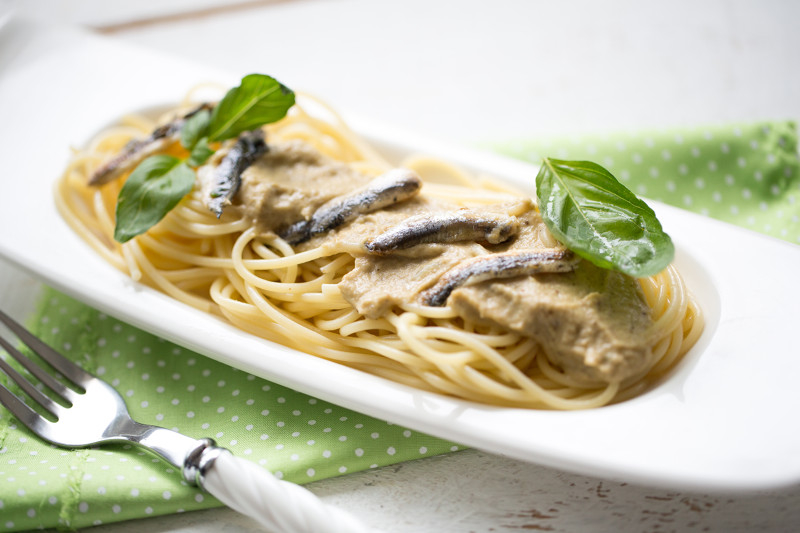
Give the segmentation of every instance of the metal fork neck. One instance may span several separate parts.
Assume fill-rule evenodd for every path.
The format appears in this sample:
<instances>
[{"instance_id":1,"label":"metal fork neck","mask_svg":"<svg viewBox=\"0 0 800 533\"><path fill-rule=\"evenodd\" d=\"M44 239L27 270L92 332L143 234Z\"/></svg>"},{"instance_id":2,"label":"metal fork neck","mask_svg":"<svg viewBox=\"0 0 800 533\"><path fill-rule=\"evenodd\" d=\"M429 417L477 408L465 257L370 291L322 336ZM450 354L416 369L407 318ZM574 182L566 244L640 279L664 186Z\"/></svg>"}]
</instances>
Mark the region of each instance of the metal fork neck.
<instances>
[{"instance_id":1,"label":"metal fork neck","mask_svg":"<svg viewBox=\"0 0 800 533\"><path fill-rule=\"evenodd\" d=\"M217 447L215 441L209 438L200 439L201 444L188 455L183 466L183 474L185 479L192 484L203 488L203 483L207 472L219 455L228 451L223 448Z\"/></svg>"},{"instance_id":2,"label":"metal fork neck","mask_svg":"<svg viewBox=\"0 0 800 533\"><path fill-rule=\"evenodd\" d=\"M195 439L165 428L143 424L130 420L121 427L111 428L115 433L128 441L145 447L181 471L188 482L196 486L202 475L216 456L216 454L209 455L211 450L222 450L215 447L215 442L211 439Z\"/></svg>"}]
</instances>

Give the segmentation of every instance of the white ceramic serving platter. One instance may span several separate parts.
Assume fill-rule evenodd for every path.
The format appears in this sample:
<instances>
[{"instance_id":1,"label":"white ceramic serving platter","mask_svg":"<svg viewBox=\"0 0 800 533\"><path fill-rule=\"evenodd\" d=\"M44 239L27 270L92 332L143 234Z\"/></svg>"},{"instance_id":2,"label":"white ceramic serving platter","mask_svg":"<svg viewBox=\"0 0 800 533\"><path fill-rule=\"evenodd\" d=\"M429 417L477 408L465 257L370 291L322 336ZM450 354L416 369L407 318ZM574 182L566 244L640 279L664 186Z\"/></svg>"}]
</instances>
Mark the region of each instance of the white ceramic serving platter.
<instances>
[{"instance_id":1,"label":"white ceramic serving platter","mask_svg":"<svg viewBox=\"0 0 800 533\"><path fill-rule=\"evenodd\" d=\"M194 83L211 80L233 85L240 78L84 34L13 20L0 34L0 137L3 199L0 214L0 256L24 268L52 286L114 316L215 359L289 387L394 423L492 452L589 475L671 488L706 490L754 490L800 483L800 431L796 422L800 408L800 349L796 340L800 314L800 283L795 279L800 265L800 248L664 205L653 204L662 222L677 244L677 265L704 308L707 324L703 336L667 381L634 400L605 408L576 412L555 412L488 407L408 388L256 338L134 282L104 262L68 228L55 210L51 190L69 155L69 147L78 145L122 113L176 100ZM532 183L537 168L496 156L408 135L354 118L351 123L391 157L414 151L438 155L469 168L519 183Z\"/></svg>"}]
</instances>

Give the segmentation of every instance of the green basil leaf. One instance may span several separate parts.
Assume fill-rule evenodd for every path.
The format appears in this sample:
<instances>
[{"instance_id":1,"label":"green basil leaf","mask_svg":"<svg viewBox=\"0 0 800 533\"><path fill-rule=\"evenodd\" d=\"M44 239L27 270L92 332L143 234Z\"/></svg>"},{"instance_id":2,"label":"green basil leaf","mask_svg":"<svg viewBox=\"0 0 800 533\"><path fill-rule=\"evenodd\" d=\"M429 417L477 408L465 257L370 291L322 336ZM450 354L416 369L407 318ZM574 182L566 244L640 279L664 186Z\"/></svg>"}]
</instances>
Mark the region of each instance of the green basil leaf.
<instances>
[{"instance_id":1,"label":"green basil leaf","mask_svg":"<svg viewBox=\"0 0 800 533\"><path fill-rule=\"evenodd\" d=\"M211 118L208 133L209 141L220 141L236 137L242 132L252 130L283 118L295 102L295 93L270 76L259 74L249 74L242 79L240 86L231 89L214 109Z\"/></svg>"},{"instance_id":2,"label":"green basil leaf","mask_svg":"<svg viewBox=\"0 0 800 533\"><path fill-rule=\"evenodd\" d=\"M198 167L205 163L211 155L212 155L216 152L209 146L207 138L203 137L196 142L191 152L189 159L186 161L189 166L194 167Z\"/></svg>"},{"instance_id":3,"label":"green basil leaf","mask_svg":"<svg viewBox=\"0 0 800 533\"><path fill-rule=\"evenodd\" d=\"M663 230L653 210L600 165L586 161L567 161L545 158L536 179L537 197L544 222L556 238L578 255L603 268L615 269L635 277L643 277L655 274L667 267L674 257L674 247L670 238Z\"/></svg>"},{"instance_id":4,"label":"green basil leaf","mask_svg":"<svg viewBox=\"0 0 800 533\"><path fill-rule=\"evenodd\" d=\"M181 145L186 149L190 151L194 148L197 143L201 138L206 137L211 115L210 111L206 109L202 109L187 119L184 123L181 129Z\"/></svg>"},{"instance_id":5,"label":"green basil leaf","mask_svg":"<svg viewBox=\"0 0 800 533\"><path fill-rule=\"evenodd\" d=\"M192 189L195 179L195 173L186 163L177 158L167 155L154 155L143 160L130 175L119 194L116 209L116 224L114 237L118 242L123 243L144 232L157 223Z\"/></svg>"}]
</instances>

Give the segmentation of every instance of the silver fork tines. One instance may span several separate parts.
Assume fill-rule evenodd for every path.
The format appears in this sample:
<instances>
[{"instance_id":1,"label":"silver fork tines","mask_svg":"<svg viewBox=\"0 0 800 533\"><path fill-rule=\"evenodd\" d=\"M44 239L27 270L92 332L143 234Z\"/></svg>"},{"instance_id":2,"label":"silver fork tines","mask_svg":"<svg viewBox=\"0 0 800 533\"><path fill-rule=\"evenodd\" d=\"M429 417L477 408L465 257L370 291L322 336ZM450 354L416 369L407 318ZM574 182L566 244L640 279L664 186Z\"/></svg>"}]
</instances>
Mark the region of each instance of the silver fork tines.
<instances>
[{"instance_id":1,"label":"silver fork tines","mask_svg":"<svg viewBox=\"0 0 800 533\"><path fill-rule=\"evenodd\" d=\"M0 346L53 394L48 396L0 356L0 370L9 376L50 418L43 416L0 383L0 401L21 423L46 441L62 447L82 447L117 441L126 441L145 447L180 470L185 480L206 490L229 506L252 517L273 532L356 533L368 531L364 525L346 512L328 505L300 486L276 478L251 462L235 457L223 448L217 447L212 439L194 439L171 430L134 421L129 414L123 398L111 385L84 370L33 335L0 310L0 320L27 346L64 378L62 383L0 335Z\"/></svg>"},{"instance_id":2,"label":"silver fork tines","mask_svg":"<svg viewBox=\"0 0 800 533\"><path fill-rule=\"evenodd\" d=\"M106 382L87 372L36 337L0 310L0 320L25 344L72 385L67 386L56 379L1 336L0 346L54 394L53 398L43 393L7 362L0 357L0 368L34 401L54 418L49 420L30 407L8 389L0 384L0 402L27 427L42 438L56 445L68 447L81 447L115 441L128 441L145 446L178 468L183 469L185 457L209 445L207 440L195 440L170 430L138 423L131 419L124 401L120 394Z\"/></svg>"}]
</instances>

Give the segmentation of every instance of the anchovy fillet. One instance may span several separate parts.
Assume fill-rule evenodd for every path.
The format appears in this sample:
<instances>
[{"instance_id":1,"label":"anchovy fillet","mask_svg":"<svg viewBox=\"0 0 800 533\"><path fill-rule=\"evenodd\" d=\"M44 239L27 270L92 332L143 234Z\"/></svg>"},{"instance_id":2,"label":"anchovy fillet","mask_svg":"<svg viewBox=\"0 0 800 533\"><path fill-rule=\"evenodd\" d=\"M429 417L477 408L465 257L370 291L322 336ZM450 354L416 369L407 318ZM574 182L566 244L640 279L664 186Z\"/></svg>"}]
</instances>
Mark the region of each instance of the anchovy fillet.
<instances>
[{"instance_id":1,"label":"anchovy fillet","mask_svg":"<svg viewBox=\"0 0 800 533\"><path fill-rule=\"evenodd\" d=\"M145 139L133 140L126 144L122 151L93 172L89 179L88 184L94 186L99 186L119 178L125 172L136 166L142 160L164 148L171 142L177 139L186 120L205 109L210 110L213 106L207 103L203 103L182 116L153 130Z\"/></svg>"},{"instance_id":2,"label":"anchovy fillet","mask_svg":"<svg viewBox=\"0 0 800 533\"><path fill-rule=\"evenodd\" d=\"M264 132L260 129L256 129L241 134L235 143L214 170L213 179L208 198L206 202L208 207L219 219L224 208L231 203L232 199L239 189L241 182L241 174L259 156L267 151L268 147L264 139Z\"/></svg>"},{"instance_id":3,"label":"anchovy fillet","mask_svg":"<svg viewBox=\"0 0 800 533\"><path fill-rule=\"evenodd\" d=\"M494 245L505 241L517 233L519 226L517 219L506 215L474 212L466 209L455 211L421 215L410 218L379 235L365 244L367 251L372 254L383 255L422 244L435 243L447 243L467 241L484 241Z\"/></svg>"},{"instance_id":4,"label":"anchovy fillet","mask_svg":"<svg viewBox=\"0 0 800 533\"><path fill-rule=\"evenodd\" d=\"M418 175L409 169L396 168L389 171L377 177L367 184L365 188L352 193L334 198L316 210L310 219L298 222L289 227L281 236L291 244L297 244L305 241L315 236L332 230L352 220L360 215L365 214L408 200L417 194L421 188L422 182Z\"/></svg>"},{"instance_id":5,"label":"anchovy fillet","mask_svg":"<svg viewBox=\"0 0 800 533\"><path fill-rule=\"evenodd\" d=\"M422 293L420 297L423 304L430 306L443 306L453 291L459 287L476 284L485 281L495 279L503 279L525 275L545 273L560 273L573 271L579 259L571 251L562 249L548 249L544 250L518 250L475 257L467 260L446 272L435 285Z\"/></svg>"}]
</instances>

